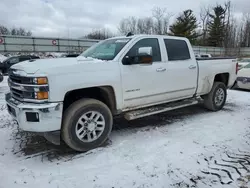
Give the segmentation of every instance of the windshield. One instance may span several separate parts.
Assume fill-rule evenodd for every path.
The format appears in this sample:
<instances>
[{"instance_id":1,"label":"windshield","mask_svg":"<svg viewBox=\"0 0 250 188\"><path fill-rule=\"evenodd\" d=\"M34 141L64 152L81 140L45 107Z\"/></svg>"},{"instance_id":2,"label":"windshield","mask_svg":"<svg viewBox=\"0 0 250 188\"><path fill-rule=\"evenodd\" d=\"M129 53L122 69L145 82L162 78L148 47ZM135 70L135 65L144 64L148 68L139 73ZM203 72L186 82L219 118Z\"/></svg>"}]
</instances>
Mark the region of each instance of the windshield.
<instances>
[{"instance_id":1,"label":"windshield","mask_svg":"<svg viewBox=\"0 0 250 188\"><path fill-rule=\"evenodd\" d=\"M131 39L127 38L121 38L117 39L111 39L103 41L95 45L88 49L80 55L85 57L90 57L103 60L113 60L116 56L122 49Z\"/></svg>"}]
</instances>

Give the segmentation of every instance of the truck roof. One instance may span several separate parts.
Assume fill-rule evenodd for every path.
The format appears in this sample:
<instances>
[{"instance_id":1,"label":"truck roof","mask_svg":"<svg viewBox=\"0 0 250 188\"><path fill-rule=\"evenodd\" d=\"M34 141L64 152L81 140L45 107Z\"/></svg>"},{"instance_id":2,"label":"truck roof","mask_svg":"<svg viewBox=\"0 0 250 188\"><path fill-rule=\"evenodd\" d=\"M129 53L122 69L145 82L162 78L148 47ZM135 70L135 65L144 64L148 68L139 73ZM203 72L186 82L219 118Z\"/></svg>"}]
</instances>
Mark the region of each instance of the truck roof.
<instances>
[{"instance_id":1,"label":"truck roof","mask_svg":"<svg viewBox=\"0 0 250 188\"><path fill-rule=\"evenodd\" d=\"M172 39L178 39L187 40L187 38L183 37L172 36L166 35L157 35L141 34L135 34L137 35L127 36L129 37L125 36L120 36L109 38L110 39L115 39L126 38L130 39L135 38L146 37L150 37L163 38L161 37Z\"/></svg>"}]
</instances>

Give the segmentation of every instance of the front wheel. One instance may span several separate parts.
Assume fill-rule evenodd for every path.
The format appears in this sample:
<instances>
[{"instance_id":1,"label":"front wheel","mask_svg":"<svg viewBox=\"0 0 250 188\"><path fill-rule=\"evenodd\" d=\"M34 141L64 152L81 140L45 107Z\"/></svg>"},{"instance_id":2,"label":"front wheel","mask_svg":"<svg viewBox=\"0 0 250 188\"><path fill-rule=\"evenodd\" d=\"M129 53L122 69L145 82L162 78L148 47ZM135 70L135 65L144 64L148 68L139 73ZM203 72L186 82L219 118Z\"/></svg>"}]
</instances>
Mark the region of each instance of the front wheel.
<instances>
[{"instance_id":1,"label":"front wheel","mask_svg":"<svg viewBox=\"0 0 250 188\"><path fill-rule=\"evenodd\" d=\"M112 129L113 121L112 115L110 110L105 104L100 101L93 99L82 99L75 102L65 111L63 120L62 129L62 137L66 144L71 148L77 151L81 152L90 150L98 147L104 144L108 138Z\"/></svg>"},{"instance_id":2,"label":"front wheel","mask_svg":"<svg viewBox=\"0 0 250 188\"><path fill-rule=\"evenodd\" d=\"M220 82L215 82L209 94L202 96L202 97L204 100L204 106L209 110L213 111L217 111L221 110L224 106L226 101L227 95L227 89L224 83Z\"/></svg>"}]
</instances>

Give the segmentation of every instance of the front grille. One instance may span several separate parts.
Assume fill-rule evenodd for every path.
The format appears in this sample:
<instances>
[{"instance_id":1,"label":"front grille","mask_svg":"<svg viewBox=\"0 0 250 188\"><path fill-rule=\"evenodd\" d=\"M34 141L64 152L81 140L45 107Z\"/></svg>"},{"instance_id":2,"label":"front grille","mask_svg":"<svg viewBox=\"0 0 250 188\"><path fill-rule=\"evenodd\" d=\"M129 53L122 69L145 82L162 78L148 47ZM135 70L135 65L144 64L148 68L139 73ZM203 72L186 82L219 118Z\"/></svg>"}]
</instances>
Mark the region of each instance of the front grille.
<instances>
[{"instance_id":1,"label":"front grille","mask_svg":"<svg viewBox=\"0 0 250 188\"><path fill-rule=\"evenodd\" d=\"M9 81L8 79L10 89L11 97L21 102L45 102L43 101L36 100L35 93L35 92L40 91L49 91L48 85L35 85L33 82L34 78L32 77L28 77L17 75L12 72L14 72L13 69L10 71L9 72Z\"/></svg>"},{"instance_id":2,"label":"front grille","mask_svg":"<svg viewBox=\"0 0 250 188\"><path fill-rule=\"evenodd\" d=\"M20 84L32 84L32 82L33 78L24 77L20 76L13 75L9 75L9 78L12 82Z\"/></svg>"},{"instance_id":3,"label":"front grille","mask_svg":"<svg viewBox=\"0 0 250 188\"><path fill-rule=\"evenodd\" d=\"M13 98L20 100L23 100L24 96L23 93L24 92L17 89L11 88L10 89L11 93Z\"/></svg>"}]
</instances>

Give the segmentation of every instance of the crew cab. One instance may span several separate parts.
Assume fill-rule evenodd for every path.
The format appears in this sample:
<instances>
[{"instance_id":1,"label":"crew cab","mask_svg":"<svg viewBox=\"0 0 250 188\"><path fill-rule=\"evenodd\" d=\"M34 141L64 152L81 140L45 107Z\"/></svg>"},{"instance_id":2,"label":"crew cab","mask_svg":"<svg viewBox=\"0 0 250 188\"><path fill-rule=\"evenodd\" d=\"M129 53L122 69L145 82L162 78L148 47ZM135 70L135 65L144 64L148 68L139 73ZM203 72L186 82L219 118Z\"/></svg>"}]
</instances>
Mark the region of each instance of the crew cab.
<instances>
[{"instance_id":1,"label":"crew cab","mask_svg":"<svg viewBox=\"0 0 250 188\"><path fill-rule=\"evenodd\" d=\"M124 116L128 121L171 110L201 103L209 110L218 111L222 109L226 101L227 93L227 88L232 87L236 79L237 71L237 63L235 59L225 59L227 58L197 60L188 39L179 37L151 35L131 35L133 36L116 37L101 41L88 49L76 58L43 59L23 62L12 66L9 72L9 79L10 93L6 93L6 100L9 113L17 120L20 129L25 131L41 133L49 140L57 144L63 140L68 146L77 151L86 151L103 145L110 135L113 124L113 118L117 116ZM55 135L63 139L54 139Z\"/></svg>"}]
</instances>

